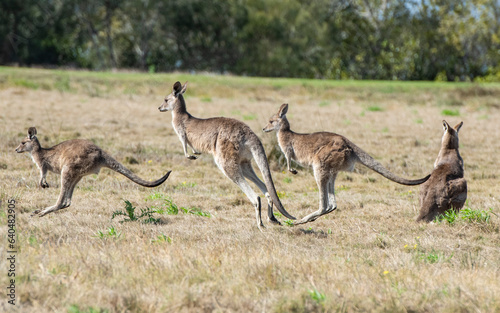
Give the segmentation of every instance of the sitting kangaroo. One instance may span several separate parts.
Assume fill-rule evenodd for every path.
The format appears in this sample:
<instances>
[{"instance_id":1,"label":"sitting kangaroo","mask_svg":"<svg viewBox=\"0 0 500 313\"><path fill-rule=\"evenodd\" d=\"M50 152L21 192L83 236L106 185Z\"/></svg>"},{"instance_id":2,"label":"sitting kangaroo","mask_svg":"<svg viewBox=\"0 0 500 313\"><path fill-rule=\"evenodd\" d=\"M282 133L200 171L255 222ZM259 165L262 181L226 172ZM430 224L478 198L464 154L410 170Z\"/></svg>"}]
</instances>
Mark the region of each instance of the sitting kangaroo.
<instances>
[{"instance_id":1,"label":"sitting kangaroo","mask_svg":"<svg viewBox=\"0 0 500 313\"><path fill-rule=\"evenodd\" d=\"M398 177L386 169L369 155L353 143L343 136L334 133L324 132L320 132L309 134L304 134L296 133L290 130L290 125L286 117L288 108L288 104L282 104L277 114L270 118L269 123L263 130L266 132L276 130L279 145L285 156L287 163L288 170L293 174L297 174L297 171L291 167L291 159L304 166L312 166L314 174L319 190L319 209L303 218L294 224L301 224L314 221L319 217L333 211L337 208L334 191L334 185L337 174L341 171L352 171L356 162L359 162L385 177L400 184L409 185L416 185L421 184L427 180L430 175L424 178L416 180L410 180Z\"/></svg>"},{"instance_id":2,"label":"sitting kangaroo","mask_svg":"<svg viewBox=\"0 0 500 313\"><path fill-rule=\"evenodd\" d=\"M234 119L221 117L202 119L194 117L186 111L186 105L183 95L187 88L187 83L183 85L177 81L173 86L173 92L166 96L162 105L158 108L160 112L172 111L172 125L181 142L185 156L192 161L197 158L187 153L187 144L191 147L195 155L201 152L207 152L213 155L215 162L221 171L242 190L254 206L256 211L257 225L259 229L264 226L262 222L260 198L252 189L246 179L252 181L264 194L268 201L268 218L270 222L280 224L273 214L272 209L273 202L284 217L295 220L283 207L277 195L264 149L260 140L247 124ZM260 180L253 170L251 163L253 157L264 178L265 184Z\"/></svg>"},{"instance_id":3,"label":"sitting kangaroo","mask_svg":"<svg viewBox=\"0 0 500 313\"><path fill-rule=\"evenodd\" d=\"M445 121L443 120L444 133L442 139L441 148L434 164L434 169L429 180L423 185L420 194L421 209L417 221L423 221L430 222L437 216L450 209L454 209L457 213L463 206L467 197L467 184L464 175L463 160L459 153L459 142L458 133L464 122L459 123L453 128Z\"/></svg>"},{"instance_id":4,"label":"sitting kangaroo","mask_svg":"<svg viewBox=\"0 0 500 313\"><path fill-rule=\"evenodd\" d=\"M48 170L52 172L61 174L61 192L55 205L44 209L43 211L39 210L34 211L33 215L37 214L41 217L47 214L70 206L73 192L76 185L84 176L92 174L98 174L101 167L107 167L125 176L137 184L147 187L155 187L163 183L170 176L171 171L158 180L151 182L145 181L137 176L93 143L87 140L75 139L62 142L50 148L42 148L36 136L37 132L35 127L28 128L28 135L15 150L17 153L28 152L31 156L33 161L40 170L41 178L39 184L41 188L48 188L49 186L46 181L46 175Z\"/></svg>"}]
</instances>

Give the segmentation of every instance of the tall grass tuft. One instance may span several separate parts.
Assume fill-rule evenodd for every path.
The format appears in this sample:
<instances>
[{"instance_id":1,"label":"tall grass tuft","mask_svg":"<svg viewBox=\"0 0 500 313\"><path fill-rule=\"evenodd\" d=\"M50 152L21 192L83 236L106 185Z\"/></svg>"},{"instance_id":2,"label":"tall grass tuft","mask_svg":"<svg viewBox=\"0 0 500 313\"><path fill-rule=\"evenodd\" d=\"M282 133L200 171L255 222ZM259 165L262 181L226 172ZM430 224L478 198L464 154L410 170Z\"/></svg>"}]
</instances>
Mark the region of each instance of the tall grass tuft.
<instances>
[{"instance_id":1,"label":"tall grass tuft","mask_svg":"<svg viewBox=\"0 0 500 313\"><path fill-rule=\"evenodd\" d=\"M199 208L193 207L194 208L179 207L175 204L171 198L162 194L155 193L157 194L150 195L147 199L156 199L163 200L163 204L157 207L154 207L154 212L161 214L176 215L180 212L191 214L204 217L212 217L211 213L204 211Z\"/></svg>"},{"instance_id":2,"label":"tall grass tuft","mask_svg":"<svg viewBox=\"0 0 500 313\"><path fill-rule=\"evenodd\" d=\"M488 211L482 210L476 210L469 208L471 207L467 207L458 212L453 208L448 210L443 214L438 215L434 220L435 222L440 223L444 221L451 225L455 224L459 219L468 223L479 224L489 224L491 219L491 214L494 211L490 208Z\"/></svg>"},{"instance_id":3,"label":"tall grass tuft","mask_svg":"<svg viewBox=\"0 0 500 313\"><path fill-rule=\"evenodd\" d=\"M443 110L442 110L441 114L445 116L460 116L460 113L458 109L454 110L449 109L445 109Z\"/></svg>"},{"instance_id":4,"label":"tall grass tuft","mask_svg":"<svg viewBox=\"0 0 500 313\"><path fill-rule=\"evenodd\" d=\"M113 212L111 220L118 216L125 216L124 220L120 221L120 223L134 221L138 221L142 219L142 222L146 224L148 223L157 224L160 222L160 218L154 218L152 214L157 213L154 209L148 208L144 209L140 209L141 212L138 216L135 212L136 208L132 205L130 201L124 199L125 205L125 211L117 211Z\"/></svg>"}]
</instances>

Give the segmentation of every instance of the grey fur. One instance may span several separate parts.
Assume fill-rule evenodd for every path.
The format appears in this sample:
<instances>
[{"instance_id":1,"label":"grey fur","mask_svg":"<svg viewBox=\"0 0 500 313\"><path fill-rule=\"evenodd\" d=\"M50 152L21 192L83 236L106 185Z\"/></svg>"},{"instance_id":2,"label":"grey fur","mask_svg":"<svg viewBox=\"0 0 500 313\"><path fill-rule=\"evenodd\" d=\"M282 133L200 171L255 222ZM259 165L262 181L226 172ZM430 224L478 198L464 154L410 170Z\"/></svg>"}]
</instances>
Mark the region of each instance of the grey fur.
<instances>
[{"instance_id":1,"label":"grey fur","mask_svg":"<svg viewBox=\"0 0 500 313\"><path fill-rule=\"evenodd\" d=\"M196 156L188 154L187 146L191 147L194 155L203 152L212 154L215 162L224 175L239 186L255 207L258 227L262 227L260 198L253 190L246 179L252 181L265 195L268 201L268 221L279 224L272 212L273 203L284 216L290 219L296 219L283 208L277 195L263 146L256 134L243 122L230 118L218 117L203 119L197 118L188 113L183 95L187 88L187 83L181 86L180 82L176 82L173 87L173 91L165 97L164 101L158 109L162 112L172 111L172 125L181 142L186 159L195 160ZM254 158L264 178L264 183L256 175L251 165L252 158Z\"/></svg>"},{"instance_id":2,"label":"grey fur","mask_svg":"<svg viewBox=\"0 0 500 313\"><path fill-rule=\"evenodd\" d=\"M48 188L49 186L46 181L47 170L61 175L61 193L55 205L32 213L41 216L70 206L73 192L76 185L84 176L92 174L98 174L102 167L107 167L125 176L137 184L147 187L155 187L163 183L168 177L171 171L158 180L152 182L146 181L140 178L109 155L100 148L88 140L75 139L62 142L50 148L42 148L36 136L37 132L35 127L30 127L28 131L28 135L20 144L15 151L19 153L28 152L39 169L41 177L39 184L41 188Z\"/></svg>"},{"instance_id":3,"label":"grey fur","mask_svg":"<svg viewBox=\"0 0 500 313\"><path fill-rule=\"evenodd\" d=\"M421 187L420 198L421 208L417 221L432 222L434 218L440 214L444 214L448 209L453 209L457 212L462 208L467 198L467 183L464 177L464 173L463 160L459 153L459 142L458 133L464 122L457 124L453 129L447 122L443 120L444 133L442 139L441 148L434 164L434 169L429 180Z\"/></svg>"},{"instance_id":4,"label":"grey fur","mask_svg":"<svg viewBox=\"0 0 500 313\"><path fill-rule=\"evenodd\" d=\"M364 151L349 140L343 136L334 133L326 132L320 132L309 134L304 134L296 133L290 130L290 125L286 117L288 109L288 104L283 104L277 113L272 116L268 124L263 130L266 132L277 130L278 143L286 158L288 170L295 175L298 172L290 166L292 160L304 166L312 166L315 179L319 189L319 209L303 218L294 224L300 224L310 222L315 220L319 217L333 211L337 208L334 191L334 185L337 174L341 171L349 171L353 170L356 163L359 162L387 178L398 183L406 185L415 185L423 183L428 179L430 175L424 178L416 180L410 180L399 177L389 171Z\"/></svg>"}]
</instances>

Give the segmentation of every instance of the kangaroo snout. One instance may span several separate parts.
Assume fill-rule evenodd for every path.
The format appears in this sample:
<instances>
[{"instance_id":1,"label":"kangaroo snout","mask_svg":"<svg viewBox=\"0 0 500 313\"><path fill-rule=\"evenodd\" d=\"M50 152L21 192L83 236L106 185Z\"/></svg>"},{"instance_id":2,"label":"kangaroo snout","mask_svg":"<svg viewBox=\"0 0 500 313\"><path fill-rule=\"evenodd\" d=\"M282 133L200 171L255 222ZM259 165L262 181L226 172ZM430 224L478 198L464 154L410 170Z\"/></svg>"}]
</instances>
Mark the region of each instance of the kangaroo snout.
<instances>
[{"instance_id":1,"label":"kangaroo snout","mask_svg":"<svg viewBox=\"0 0 500 313\"><path fill-rule=\"evenodd\" d=\"M169 108L168 101L165 99L160 105L158 108L158 109L160 112L164 112L169 111Z\"/></svg>"}]
</instances>

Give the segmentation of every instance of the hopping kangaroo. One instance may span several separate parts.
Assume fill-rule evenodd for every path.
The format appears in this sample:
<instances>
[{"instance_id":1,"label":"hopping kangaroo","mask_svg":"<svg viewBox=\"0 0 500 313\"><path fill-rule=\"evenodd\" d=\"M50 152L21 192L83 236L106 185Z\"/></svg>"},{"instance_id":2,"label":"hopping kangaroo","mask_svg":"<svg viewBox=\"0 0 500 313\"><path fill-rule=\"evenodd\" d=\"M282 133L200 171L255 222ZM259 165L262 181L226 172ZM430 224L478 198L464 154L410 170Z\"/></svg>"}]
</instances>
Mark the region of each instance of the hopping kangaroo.
<instances>
[{"instance_id":1,"label":"hopping kangaroo","mask_svg":"<svg viewBox=\"0 0 500 313\"><path fill-rule=\"evenodd\" d=\"M284 217L295 220L283 207L277 195L264 149L260 140L247 124L234 119L221 117L202 119L194 117L186 111L186 105L183 95L187 88L187 83L183 85L177 81L173 86L173 91L165 97L164 101L159 108L160 112L172 111L172 125L181 142L185 156L193 161L196 157L187 153L187 144L191 147L195 155L205 151L213 155L216 164L226 177L239 186L254 206L256 211L257 225L260 229L263 225L261 215L261 205L260 198L254 191L246 179L256 184L268 201L268 218L270 222L280 224L273 214L272 209L273 202ZM260 180L253 170L251 163L253 157L264 178L265 184Z\"/></svg>"},{"instance_id":2,"label":"hopping kangaroo","mask_svg":"<svg viewBox=\"0 0 500 313\"><path fill-rule=\"evenodd\" d=\"M464 175L463 160L459 153L459 142L458 133L464 122L459 123L453 128L445 121L443 120L444 133L442 139L441 148L434 164L434 169L431 174L430 178L422 187L420 195L421 209L417 221L424 221L428 222L433 221L435 217L452 208L458 212L463 206L467 197L467 184Z\"/></svg>"},{"instance_id":3,"label":"hopping kangaroo","mask_svg":"<svg viewBox=\"0 0 500 313\"><path fill-rule=\"evenodd\" d=\"M315 220L319 217L333 211L337 208L334 191L334 185L337 174L341 171L352 171L356 162L359 162L385 177L395 182L406 185L417 185L426 181L430 175L424 178L416 180L410 180L399 177L387 170L383 166L364 151L346 138L338 134L326 132L320 132L309 134L304 134L296 133L290 130L290 125L286 117L288 108L288 104L282 104L277 114L271 117L269 123L263 130L266 132L276 130L279 145L285 156L287 163L288 170L293 174L297 174L297 171L291 167L291 159L304 166L312 166L315 179L319 189L319 209L303 218L294 224L300 224L310 222Z\"/></svg>"},{"instance_id":4,"label":"hopping kangaroo","mask_svg":"<svg viewBox=\"0 0 500 313\"><path fill-rule=\"evenodd\" d=\"M168 177L171 171L158 180L151 182L145 181L137 176L93 143L87 140L75 139L62 142L50 148L42 148L36 136L37 132L35 127L28 128L28 135L15 150L18 153L28 152L39 169L41 177L39 184L41 188L48 188L49 186L46 181L46 177L47 171L61 174L61 191L58 200L54 206L48 207L43 210L36 210L33 215L37 214L43 216L47 214L70 206L73 192L76 185L84 176L92 174L98 174L101 167L107 167L125 176L137 184L147 187L155 187L163 183Z\"/></svg>"}]
</instances>

